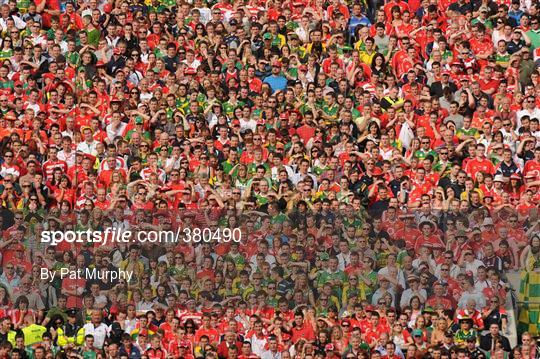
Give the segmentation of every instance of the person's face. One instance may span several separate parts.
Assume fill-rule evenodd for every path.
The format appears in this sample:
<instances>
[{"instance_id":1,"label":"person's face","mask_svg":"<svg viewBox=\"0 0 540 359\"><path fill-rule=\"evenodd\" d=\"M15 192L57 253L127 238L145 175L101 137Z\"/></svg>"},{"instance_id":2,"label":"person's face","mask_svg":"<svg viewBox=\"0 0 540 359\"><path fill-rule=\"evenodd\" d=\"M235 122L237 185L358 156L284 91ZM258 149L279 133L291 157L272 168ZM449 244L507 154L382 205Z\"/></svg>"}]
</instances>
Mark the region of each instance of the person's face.
<instances>
[{"instance_id":1,"label":"person's face","mask_svg":"<svg viewBox=\"0 0 540 359\"><path fill-rule=\"evenodd\" d=\"M499 326L496 324L491 324L489 328L490 334L493 336L498 336L499 332Z\"/></svg>"},{"instance_id":2,"label":"person's face","mask_svg":"<svg viewBox=\"0 0 540 359\"><path fill-rule=\"evenodd\" d=\"M11 327L11 320L9 319L4 319L2 323L2 331L5 332L9 331Z\"/></svg>"}]
</instances>

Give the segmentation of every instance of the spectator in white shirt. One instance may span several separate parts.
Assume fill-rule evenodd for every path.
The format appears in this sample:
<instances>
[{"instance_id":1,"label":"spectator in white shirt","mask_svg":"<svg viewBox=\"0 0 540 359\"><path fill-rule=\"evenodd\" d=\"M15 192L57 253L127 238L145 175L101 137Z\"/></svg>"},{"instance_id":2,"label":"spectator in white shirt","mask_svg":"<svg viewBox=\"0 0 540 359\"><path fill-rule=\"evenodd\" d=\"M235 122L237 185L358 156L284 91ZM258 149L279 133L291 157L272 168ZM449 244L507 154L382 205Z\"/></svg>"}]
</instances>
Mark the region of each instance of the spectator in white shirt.
<instances>
[{"instance_id":1,"label":"spectator in white shirt","mask_svg":"<svg viewBox=\"0 0 540 359\"><path fill-rule=\"evenodd\" d=\"M278 348L278 344L277 339L275 336L273 336L269 338L268 343L268 350L264 351L261 356L261 359L281 359L281 353Z\"/></svg>"},{"instance_id":2,"label":"spectator in white shirt","mask_svg":"<svg viewBox=\"0 0 540 359\"><path fill-rule=\"evenodd\" d=\"M102 314L100 310L93 310L91 316L91 322L84 325L84 329L85 335L92 335L94 338L94 346L98 349L102 349L106 338L109 334L110 330L109 326L108 326L102 322Z\"/></svg>"}]
</instances>

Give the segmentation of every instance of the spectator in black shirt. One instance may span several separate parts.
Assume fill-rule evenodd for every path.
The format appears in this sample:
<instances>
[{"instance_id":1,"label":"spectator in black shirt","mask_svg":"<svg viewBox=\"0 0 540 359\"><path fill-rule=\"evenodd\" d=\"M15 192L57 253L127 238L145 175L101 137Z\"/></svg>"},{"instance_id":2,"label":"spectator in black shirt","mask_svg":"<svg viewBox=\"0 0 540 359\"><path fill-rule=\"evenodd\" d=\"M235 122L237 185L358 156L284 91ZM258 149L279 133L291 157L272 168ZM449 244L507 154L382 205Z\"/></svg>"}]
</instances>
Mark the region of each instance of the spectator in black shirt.
<instances>
[{"instance_id":1,"label":"spectator in black shirt","mask_svg":"<svg viewBox=\"0 0 540 359\"><path fill-rule=\"evenodd\" d=\"M170 42L167 46L166 55L162 57L163 63L164 61L166 70L171 71L169 72L175 73L178 67L179 61L179 59L177 55L177 50L175 44L171 43Z\"/></svg>"},{"instance_id":2,"label":"spectator in black shirt","mask_svg":"<svg viewBox=\"0 0 540 359\"><path fill-rule=\"evenodd\" d=\"M472 12L473 10L472 4L469 2L464 1L466 0L458 0L458 1L451 4L448 8L449 11L454 11L458 12L463 15L464 15L468 12Z\"/></svg>"},{"instance_id":3,"label":"spectator in black shirt","mask_svg":"<svg viewBox=\"0 0 540 359\"><path fill-rule=\"evenodd\" d=\"M519 52L525 46L529 46L530 44L530 40L527 45L527 41L522 38L522 36L526 36L522 31L518 29L514 29L513 33L512 34L512 38L507 44L507 49L508 53L512 55L513 54Z\"/></svg>"},{"instance_id":4,"label":"spectator in black shirt","mask_svg":"<svg viewBox=\"0 0 540 359\"><path fill-rule=\"evenodd\" d=\"M466 172L461 170L460 170L457 176L457 183L453 184L450 186L454 191L454 197L456 198L460 198L461 194L465 189L465 183L467 176Z\"/></svg>"},{"instance_id":5,"label":"spectator in black shirt","mask_svg":"<svg viewBox=\"0 0 540 359\"><path fill-rule=\"evenodd\" d=\"M492 243L486 243L484 246L484 256L482 260L486 267L495 269L497 272L501 273L503 270L503 263L501 258L497 256L494 250L493 245Z\"/></svg>"},{"instance_id":6,"label":"spectator in black shirt","mask_svg":"<svg viewBox=\"0 0 540 359\"><path fill-rule=\"evenodd\" d=\"M395 197L399 196L398 195L402 190L402 183L409 180L408 176L403 176L404 171L402 167L397 167L394 171L394 178L391 182L390 180L389 186L394 196Z\"/></svg>"},{"instance_id":7,"label":"spectator in black shirt","mask_svg":"<svg viewBox=\"0 0 540 359\"><path fill-rule=\"evenodd\" d=\"M458 175L460 171L461 167L459 164L453 164L450 170L449 174L441 178L438 183L438 186L442 187L445 191L448 187L458 184ZM392 181L390 184L391 185Z\"/></svg>"},{"instance_id":8,"label":"spectator in black shirt","mask_svg":"<svg viewBox=\"0 0 540 359\"><path fill-rule=\"evenodd\" d=\"M375 218L379 218L383 213L385 211L388 209L389 201L388 190L386 186L379 186L377 195L378 199L375 200L370 207L369 211L371 216Z\"/></svg>"},{"instance_id":9,"label":"spectator in black shirt","mask_svg":"<svg viewBox=\"0 0 540 359\"><path fill-rule=\"evenodd\" d=\"M373 225L372 229L369 234L369 238L373 239L378 238L383 238L387 240L390 240L390 236L386 230L382 229L382 222L381 218L375 218L373 221Z\"/></svg>"},{"instance_id":10,"label":"spectator in black shirt","mask_svg":"<svg viewBox=\"0 0 540 359\"><path fill-rule=\"evenodd\" d=\"M503 160L499 165L499 166L497 170L497 174L501 174L505 177L511 177L512 175L517 173L519 169L517 165L515 163L512 158L512 153L510 149L505 149L503 152Z\"/></svg>"},{"instance_id":11,"label":"spectator in black shirt","mask_svg":"<svg viewBox=\"0 0 540 359\"><path fill-rule=\"evenodd\" d=\"M0 344L6 342L13 341L15 337L15 332L11 330L11 320L9 317L5 317L0 320Z\"/></svg>"},{"instance_id":12,"label":"spectator in black shirt","mask_svg":"<svg viewBox=\"0 0 540 359\"><path fill-rule=\"evenodd\" d=\"M502 349L507 352L510 352L511 350L510 344L507 338L499 334L499 325L493 322L489 327L489 333L481 337L480 342L480 348L485 351L491 351L495 348L496 340L501 340Z\"/></svg>"},{"instance_id":13,"label":"spectator in black shirt","mask_svg":"<svg viewBox=\"0 0 540 359\"><path fill-rule=\"evenodd\" d=\"M504 309L501 312L501 308L499 298L494 295L489 301L489 306L487 309L487 314L484 320L484 327L489 328L492 324L496 324L505 331L507 323L507 315Z\"/></svg>"},{"instance_id":14,"label":"spectator in black shirt","mask_svg":"<svg viewBox=\"0 0 540 359\"><path fill-rule=\"evenodd\" d=\"M116 71L125 67L126 60L125 56L121 55L120 51L118 47L117 47L113 49L113 55L110 60L106 65L106 70L108 75L113 75L117 72Z\"/></svg>"},{"instance_id":15,"label":"spectator in black shirt","mask_svg":"<svg viewBox=\"0 0 540 359\"><path fill-rule=\"evenodd\" d=\"M477 359L486 358L485 354L479 349L476 346L476 337L471 337L467 339L466 343L467 357L471 359Z\"/></svg>"}]
</instances>

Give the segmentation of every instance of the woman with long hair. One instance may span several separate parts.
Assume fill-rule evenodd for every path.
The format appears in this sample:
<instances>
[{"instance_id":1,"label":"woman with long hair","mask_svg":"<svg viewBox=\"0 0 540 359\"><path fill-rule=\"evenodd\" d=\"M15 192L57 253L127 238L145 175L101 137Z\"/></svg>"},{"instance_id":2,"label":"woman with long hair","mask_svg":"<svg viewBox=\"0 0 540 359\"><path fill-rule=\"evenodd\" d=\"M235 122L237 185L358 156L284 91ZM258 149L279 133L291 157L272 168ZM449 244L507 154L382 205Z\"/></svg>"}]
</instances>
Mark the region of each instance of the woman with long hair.
<instances>
[{"instance_id":1,"label":"woman with long hair","mask_svg":"<svg viewBox=\"0 0 540 359\"><path fill-rule=\"evenodd\" d=\"M492 149L501 146L504 150L504 145L505 145L504 141L504 137L503 133L499 130L498 130L494 132L491 137L491 140L488 147L488 151Z\"/></svg>"},{"instance_id":2,"label":"woman with long hair","mask_svg":"<svg viewBox=\"0 0 540 359\"><path fill-rule=\"evenodd\" d=\"M428 342L429 338L431 338L431 336L433 328L429 326L428 326L426 318L422 315L418 315L416 319L414 324L413 329L418 329L422 330L424 342ZM417 306L416 300L413 305ZM413 302L414 298L410 300L412 304ZM415 310L414 308L416 307L412 307L413 309L413 315Z\"/></svg>"},{"instance_id":3,"label":"woman with long hair","mask_svg":"<svg viewBox=\"0 0 540 359\"><path fill-rule=\"evenodd\" d=\"M439 211L448 209L447 202L445 199L445 193L443 188L442 187L438 187L435 192L435 194L431 202L431 207L433 210L437 210Z\"/></svg>"},{"instance_id":4,"label":"woman with long hair","mask_svg":"<svg viewBox=\"0 0 540 359\"><path fill-rule=\"evenodd\" d=\"M521 346L518 345L512 349L511 356L512 359L524 359ZM530 356L529 358L526 359L530 359Z\"/></svg>"},{"instance_id":5,"label":"woman with long hair","mask_svg":"<svg viewBox=\"0 0 540 359\"><path fill-rule=\"evenodd\" d=\"M14 47L13 46L13 42L12 38L8 36L3 39L2 43L2 47L0 51L0 61L5 61L3 60L10 59L13 55L13 51Z\"/></svg>"},{"instance_id":6,"label":"woman with long hair","mask_svg":"<svg viewBox=\"0 0 540 359\"><path fill-rule=\"evenodd\" d=\"M46 185L48 188L50 192L54 192L59 187L62 176L63 178L62 171L60 168L55 168L53 171L53 175L51 179L47 181Z\"/></svg>"},{"instance_id":7,"label":"woman with long hair","mask_svg":"<svg viewBox=\"0 0 540 359\"><path fill-rule=\"evenodd\" d=\"M70 250L65 250L62 254L60 259L55 262L53 266L53 270L57 270L58 271L62 269L63 268L69 268L70 264L75 262L75 258L73 254Z\"/></svg>"},{"instance_id":8,"label":"woman with long hair","mask_svg":"<svg viewBox=\"0 0 540 359\"><path fill-rule=\"evenodd\" d=\"M412 162L411 160L412 160L416 151L420 149L421 145L421 142L419 138L416 137L412 139L410 146L405 153L405 159Z\"/></svg>"},{"instance_id":9,"label":"woman with long hair","mask_svg":"<svg viewBox=\"0 0 540 359\"><path fill-rule=\"evenodd\" d=\"M446 335L446 333L449 328L448 322L443 318L441 317L436 321L435 326L431 334L430 341L431 345L436 346L441 345L444 343L444 339Z\"/></svg>"},{"instance_id":10,"label":"woman with long hair","mask_svg":"<svg viewBox=\"0 0 540 359\"><path fill-rule=\"evenodd\" d=\"M233 285L234 281L234 277L224 275L223 278L223 282L222 287L218 289L217 293L224 299L232 298L237 296L238 295L238 291L237 290Z\"/></svg>"},{"instance_id":11,"label":"woman with long hair","mask_svg":"<svg viewBox=\"0 0 540 359\"><path fill-rule=\"evenodd\" d=\"M59 204L60 211L60 215L59 218L63 223L72 222L76 222L76 216L74 212L73 211L73 207L71 203L67 200L62 200Z\"/></svg>"},{"instance_id":12,"label":"woman with long hair","mask_svg":"<svg viewBox=\"0 0 540 359\"><path fill-rule=\"evenodd\" d=\"M167 267L167 263L163 261L159 261L161 262L158 262L156 267L151 276L150 281L152 288L156 288L159 284L162 284L165 277L168 278Z\"/></svg>"},{"instance_id":13,"label":"woman with long hair","mask_svg":"<svg viewBox=\"0 0 540 359\"><path fill-rule=\"evenodd\" d=\"M196 324L194 320L190 318L189 320L188 318L184 324L184 328L186 331L186 336L189 340L193 340L196 330L198 329Z\"/></svg>"},{"instance_id":14,"label":"woman with long hair","mask_svg":"<svg viewBox=\"0 0 540 359\"><path fill-rule=\"evenodd\" d=\"M52 194L54 198L59 205L64 200L68 202L70 206L73 206L74 204L76 194L75 189L72 188L71 182L68 176L62 175L60 179L58 187L54 190Z\"/></svg>"},{"instance_id":15,"label":"woman with long hair","mask_svg":"<svg viewBox=\"0 0 540 359\"><path fill-rule=\"evenodd\" d=\"M9 292L5 286L4 285L0 285L0 316L3 317L7 316L9 308L13 307L11 301L10 297Z\"/></svg>"},{"instance_id":16,"label":"woman with long hair","mask_svg":"<svg viewBox=\"0 0 540 359\"><path fill-rule=\"evenodd\" d=\"M459 98L455 100L459 103L458 112L459 114L465 117L471 117L471 119L474 112L475 106L474 98L466 92L462 91Z\"/></svg>"},{"instance_id":17,"label":"woman with long hair","mask_svg":"<svg viewBox=\"0 0 540 359\"><path fill-rule=\"evenodd\" d=\"M344 352L347 347L349 342L348 337L348 335L343 332L344 328L346 328L339 325L336 325L331 328L330 336L330 340L331 342L334 346L334 350L338 350L340 353Z\"/></svg>"},{"instance_id":18,"label":"woman with long hair","mask_svg":"<svg viewBox=\"0 0 540 359\"><path fill-rule=\"evenodd\" d=\"M394 342L396 346L401 348L402 351L406 351L407 346L413 343L413 339L408 330L402 326L401 322L395 322L391 329L390 340Z\"/></svg>"},{"instance_id":19,"label":"woman with long hair","mask_svg":"<svg viewBox=\"0 0 540 359\"><path fill-rule=\"evenodd\" d=\"M522 180L516 176L511 176L509 182L507 186L508 190L506 191L509 193L511 197L515 198L519 198L520 197L522 192L521 188L523 184Z\"/></svg>"},{"instance_id":20,"label":"woman with long hair","mask_svg":"<svg viewBox=\"0 0 540 359\"><path fill-rule=\"evenodd\" d=\"M396 131L396 127L392 126L392 127L387 128L387 131L388 139L392 147L399 151L399 155L403 153L403 144L401 140L399 139L398 135L399 135Z\"/></svg>"},{"instance_id":21,"label":"woman with long hair","mask_svg":"<svg viewBox=\"0 0 540 359\"><path fill-rule=\"evenodd\" d=\"M380 78L383 78L390 74L391 72L387 65L385 57L381 54L380 53L376 53L373 58L372 60L371 67L371 76L376 75Z\"/></svg>"},{"instance_id":22,"label":"woman with long hair","mask_svg":"<svg viewBox=\"0 0 540 359\"><path fill-rule=\"evenodd\" d=\"M410 300L409 304L410 304L411 311L409 326L414 329L423 329L423 327L425 323L425 321L422 315L422 303L419 297L417 296L413 296Z\"/></svg>"},{"instance_id":23,"label":"woman with long hair","mask_svg":"<svg viewBox=\"0 0 540 359\"><path fill-rule=\"evenodd\" d=\"M10 312L10 316L15 329L21 329L25 327L25 323L24 319L26 315L33 315L35 319L36 314L34 310L29 309L29 299L24 295L20 295L16 300L13 306L13 308ZM26 278L25 280L30 280Z\"/></svg>"},{"instance_id":24,"label":"woman with long hair","mask_svg":"<svg viewBox=\"0 0 540 359\"><path fill-rule=\"evenodd\" d=\"M358 140L359 144L360 142L360 147L366 147L368 142L370 141L377 145L379 144L381 133L380 127L376 121L371 121L367 126L367 128Z\"/></svg>"},{"instance_id":25,"label":"woman with long hair","mask_svg":"<svg viewBox=\"0 0 540 359\"><path fill-rule=\"evenodd\" d=\"M152 288L152 290L154 296L155 294L155 288L152 287L150 279L151 279L151 275L147 273L144 273L141 277L140 283L139 284L139 288L142 294L145 288Z\"/></svg>"},{"instance_id":26,"label":"woman with long hair","mask_svg":"<svg viewBox=\"0 0 540 359\"><path fill-rule=\"evenodd\" d=\"M310 305L314 306L315 304L315 296L313 291L310 286L309 278L308 278L307 274L301 274L299 275L298 275L295 282L294 291L300 291L302 294L304 302L310 303Z\"/></svg>"},{"instance_id":27,"label":"woman with long hair","mask_svg":"<svg viewBox=\"0 0 540 359\"><path fill-rule=\"evenodd\" d=\"M131 304L135 305L142 300L142 290L139 288L132 288L128 293L128 302Z\"/></svg>"},{"instance_id":28,"label":"woman with long hair","mask_svg":"<svg viewBox=\"0 0 540 359\"><path fill-rule=\"evenodd\" d=\"M204 154L201 154L198 160L199 164L196 167L193 172L195 177L199 177L204 176L208 178L209 179L214 177L215 176L215 172L214 168L210 165L209 158L208 154L202 153Z\"/></svg>"},{"instance_id":29,"label":"woman with long hair","mask_svg":"<svg viewBox=\"0 0 540 359\"><path fill-rule=\"evenodd\" d=\"M204 42L205 48L207 48L207 40L208 42L207 32L205 28L205 24L199 23L195 26L195 38L194 40L196 45L198 45L199 51L206 54L206 51L202 51L201 47Z\"/></svg>"}]
</instances>

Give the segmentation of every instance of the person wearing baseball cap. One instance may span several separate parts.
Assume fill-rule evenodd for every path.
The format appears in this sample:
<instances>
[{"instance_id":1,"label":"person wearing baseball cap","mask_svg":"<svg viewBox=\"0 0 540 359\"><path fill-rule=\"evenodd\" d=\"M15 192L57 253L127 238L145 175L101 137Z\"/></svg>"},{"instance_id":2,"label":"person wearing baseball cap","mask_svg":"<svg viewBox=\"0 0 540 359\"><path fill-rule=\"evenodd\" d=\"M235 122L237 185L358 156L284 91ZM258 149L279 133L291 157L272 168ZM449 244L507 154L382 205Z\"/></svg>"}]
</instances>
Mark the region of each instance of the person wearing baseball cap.
<instances>
[{"instance_id":1,"label":"person wearing baseball cap","mask_svg":"<svg viewBox=\"0 0 540 359\"><path fill-rule=\"evenodd\" d=\"M425 346L424 344L427 338L427 336L422 329L414 329L411 334L415 345L420 348L422 348Z\"/></svg>"},{"instance_id":2,"label":"person wearing baseball cap","mask_svg":"<svg viewBox=\"0 0 540 359\"><path fill-rule=\"evenodd\" d=\"M70 346L79 347L83 345L85 336L85 331L78 319L79 310L76 308L70 308L66 310L67 320L61 327L57 328L57 342L60 347L65 347Z\"/></svg>"}]
</instances>

